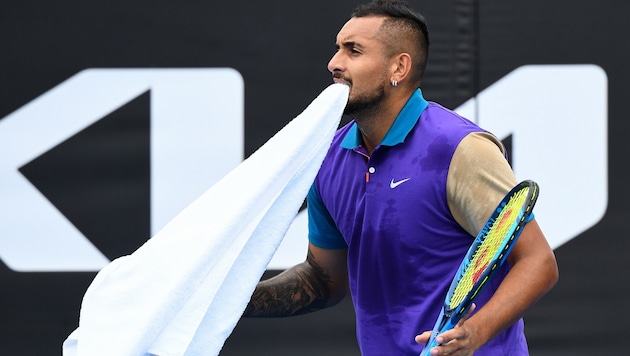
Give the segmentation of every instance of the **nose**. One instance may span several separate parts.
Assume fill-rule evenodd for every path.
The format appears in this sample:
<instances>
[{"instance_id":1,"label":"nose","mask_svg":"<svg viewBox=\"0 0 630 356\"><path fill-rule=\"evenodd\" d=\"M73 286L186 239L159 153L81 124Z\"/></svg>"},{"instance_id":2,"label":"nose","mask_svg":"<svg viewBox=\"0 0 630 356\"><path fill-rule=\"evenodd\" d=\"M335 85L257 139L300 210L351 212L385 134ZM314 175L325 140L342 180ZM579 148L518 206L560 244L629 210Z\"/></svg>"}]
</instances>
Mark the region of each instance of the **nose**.
<instances>
[{"instance_id":1,"label":"nose","mask_svg":"<svg viewBox=\"0 0 630 356\"><path fill-rule=\"evenodd\" d=\"M327 67L330 72L332 73L340 71L344 71L343 70L342 62L340 56L341 51L337 51L332 57L329 62Z\"/></svg>"}]
</instances>

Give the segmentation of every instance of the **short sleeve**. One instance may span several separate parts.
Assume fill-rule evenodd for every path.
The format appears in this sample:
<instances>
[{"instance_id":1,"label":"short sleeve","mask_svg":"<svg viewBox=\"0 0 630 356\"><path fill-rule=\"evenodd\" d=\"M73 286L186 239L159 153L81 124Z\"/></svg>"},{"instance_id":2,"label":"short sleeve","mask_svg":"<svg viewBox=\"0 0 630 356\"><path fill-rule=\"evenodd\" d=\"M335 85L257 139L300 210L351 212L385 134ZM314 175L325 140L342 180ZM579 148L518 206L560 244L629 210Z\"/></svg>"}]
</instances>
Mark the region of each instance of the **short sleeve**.
<instances>
[{"instance_id":1,"label":"short sleeve","mask_svg":"<svg viewBox=\"0 0 630 356\"><path fill-rule=\"evenodd\" d=\"M329 249L343 249L348 247L330 214L324 205L320 197L314 183L310 189L307 196L308 222L308 227L309 231L308 236L310 242L319 247Z\"/></svg>"},{"instance_id":2,"label":"short sleeve","mask_svg":"<svg viewBox=\"0 0 630 356\"><path fill-rule=\"evenodd\" d=\"M449 169L447 181L447 201L454 218L471 235L476 236L501 200L518 182L504 154L504 148L501 142L493 135L483 132L476 132L468 135L460 142L453 156Z\"/></svg>"}]
</instances>

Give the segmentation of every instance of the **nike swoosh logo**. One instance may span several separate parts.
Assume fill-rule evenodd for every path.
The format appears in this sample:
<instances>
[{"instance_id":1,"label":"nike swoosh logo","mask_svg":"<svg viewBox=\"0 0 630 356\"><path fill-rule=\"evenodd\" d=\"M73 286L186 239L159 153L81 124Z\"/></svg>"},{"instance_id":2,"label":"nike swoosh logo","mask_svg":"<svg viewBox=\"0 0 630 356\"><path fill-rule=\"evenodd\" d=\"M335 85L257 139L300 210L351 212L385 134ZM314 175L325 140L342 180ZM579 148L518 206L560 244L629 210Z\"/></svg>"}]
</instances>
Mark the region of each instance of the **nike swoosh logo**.
<instances>
[{"instance_id":1,"label":"nike swoosh logo","mask_svg":"<svg viewBox=\"0 0 630 356\"><path fill-rule=\"evenodd\" d=\"M401 184L410 180L410 178L405 178L407 179L403 179L399 181L397 181L395 182L393 178L390 183L390 188L394 189L395 188Z\"/></svg>"}]
</instances>

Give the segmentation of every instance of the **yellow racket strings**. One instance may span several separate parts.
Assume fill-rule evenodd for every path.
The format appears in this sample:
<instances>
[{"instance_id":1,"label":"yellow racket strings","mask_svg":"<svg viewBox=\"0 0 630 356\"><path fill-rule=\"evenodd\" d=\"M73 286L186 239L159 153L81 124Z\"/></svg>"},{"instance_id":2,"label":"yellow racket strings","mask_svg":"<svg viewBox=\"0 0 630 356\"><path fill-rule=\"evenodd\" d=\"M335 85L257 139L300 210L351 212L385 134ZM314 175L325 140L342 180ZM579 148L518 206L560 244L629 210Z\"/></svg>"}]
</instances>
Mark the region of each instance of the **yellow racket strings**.
<instances>
[{"instance_id":1,"label":"yellow racket strings","mask_svg":"<svg viewBox=\"0 0 630 356\"><path fill-rule=\"evenodd\" d=\"M449 309L453 309L457 307L461 304L477 282L493 259L501 246L504 240L510 233L516 219L527 198L529 187L519 191L507 202L491 225L487 230L484 240L480 243L470 259L449 301Z\"/></svg>"}]
</instances>

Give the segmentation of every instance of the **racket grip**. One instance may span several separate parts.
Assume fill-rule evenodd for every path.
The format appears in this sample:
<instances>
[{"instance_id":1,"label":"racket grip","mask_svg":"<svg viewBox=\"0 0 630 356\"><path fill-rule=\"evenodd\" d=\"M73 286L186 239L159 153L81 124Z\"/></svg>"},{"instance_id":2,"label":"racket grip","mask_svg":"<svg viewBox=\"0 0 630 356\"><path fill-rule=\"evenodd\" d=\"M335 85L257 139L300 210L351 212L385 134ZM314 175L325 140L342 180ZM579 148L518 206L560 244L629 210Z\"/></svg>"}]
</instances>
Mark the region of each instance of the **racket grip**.
<instances>
[{"instance_id":1,"label":"racket grip","mask_svg":"<svg viewBox=\"0 0 630 356\"><path fill-rule=\"evenodd\" d=\"M433 347L438 346L438 344L434 336L432 335L430 339L425 346L421 352L419 356L428 356L430 355L430 351Z\"/></svg>"}]
</instances>

